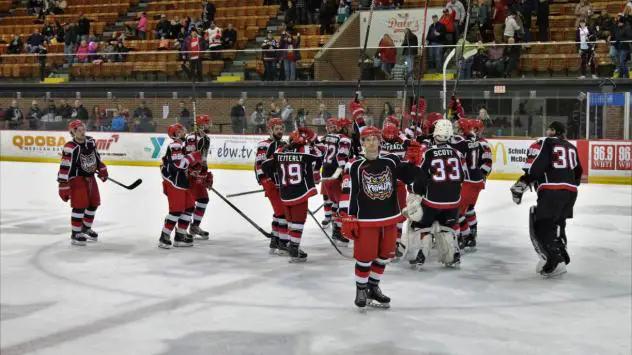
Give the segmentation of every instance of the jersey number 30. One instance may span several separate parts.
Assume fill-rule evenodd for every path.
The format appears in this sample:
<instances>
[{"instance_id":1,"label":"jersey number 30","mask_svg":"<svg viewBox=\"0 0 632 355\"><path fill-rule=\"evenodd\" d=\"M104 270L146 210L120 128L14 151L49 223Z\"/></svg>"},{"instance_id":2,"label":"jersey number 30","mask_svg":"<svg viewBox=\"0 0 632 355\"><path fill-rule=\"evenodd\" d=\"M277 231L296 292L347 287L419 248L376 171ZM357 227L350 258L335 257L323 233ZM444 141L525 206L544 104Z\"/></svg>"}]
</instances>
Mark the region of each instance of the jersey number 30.
<instances>
[{"instance_id":1,"label":"jersey number 30","mask_svg":"<svg viewBox=\"0 0 632 355\"><path fill-rule=\"evenodd\" d=\"M297 163L292 164L281 164L282 178L282 184L285 186L298 184L302 182L302 178L301 165Z\"/></svg>"},{"instance_id":2,"label":"jersey number 30","mask_svg":"<svg viewBox=\"0 0 632 355\"><path fill-rule=\"evenodd\" d=\"M563 146L553 146L553 152L554 156L557 156L557 160L553 160L553 167L560 169L568 169L566 168L574 169L577 165L577 152L573 149L569 149Z\"/></svg>"},{"instance_id":3,"label":"jersey number 30","mask_svg":"<svg viewBox=\"0 0 632 355\"><path fill-rule=\"evenodd\" d=\"M435 172L432 178L436 182L442 182L447 180L452 181L460 181L461 177L460 170L460 164L458 159L453 157L454 158L442 159L435 159L430 162ZM448 175L446 172L446 165L451 168Z\"/></svg>"}]
</instances>

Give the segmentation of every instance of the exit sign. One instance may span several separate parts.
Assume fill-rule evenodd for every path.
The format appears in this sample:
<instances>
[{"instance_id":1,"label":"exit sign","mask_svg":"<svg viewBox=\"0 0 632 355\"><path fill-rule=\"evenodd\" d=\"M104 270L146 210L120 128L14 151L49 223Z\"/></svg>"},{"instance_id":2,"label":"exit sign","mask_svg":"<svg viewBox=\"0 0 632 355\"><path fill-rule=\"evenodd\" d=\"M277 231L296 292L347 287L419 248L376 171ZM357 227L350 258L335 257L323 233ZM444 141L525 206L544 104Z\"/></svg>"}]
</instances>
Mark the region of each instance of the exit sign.
<instances>
[{"instance_id":1,"label":"exit sign","mask_svg":"<svg viewBox=\"0 0 632 355\"><path fill-rule=\"evenodd\" d=\"M506 86L502 85L498 85L494 86L494 93L497 94L502 94L506 93Z\"/></svg>"}]
</instances>

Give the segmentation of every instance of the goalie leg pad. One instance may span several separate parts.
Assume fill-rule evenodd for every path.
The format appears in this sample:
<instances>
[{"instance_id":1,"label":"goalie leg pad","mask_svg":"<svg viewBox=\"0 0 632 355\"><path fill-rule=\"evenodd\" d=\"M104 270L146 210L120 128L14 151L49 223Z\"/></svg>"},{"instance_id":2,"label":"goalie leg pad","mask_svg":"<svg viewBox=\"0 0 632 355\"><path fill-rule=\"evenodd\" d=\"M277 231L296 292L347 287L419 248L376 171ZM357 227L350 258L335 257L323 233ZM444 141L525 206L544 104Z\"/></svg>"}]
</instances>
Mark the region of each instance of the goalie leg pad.
<instances>
[{"instance_id":1,"label":"goalie leg pad","mask_svg":"<svg viewBox=\"0 0 632 355\"><path fill-rule=\"evenodd\" d=\"M457 262L458 262L457 257L459 250L455 233L453 229L446 227L442 227L440 232L434 233L435 240L439 254L439 262L440 262L446 265L452 265Z\"/></svg>"}]
</instances>

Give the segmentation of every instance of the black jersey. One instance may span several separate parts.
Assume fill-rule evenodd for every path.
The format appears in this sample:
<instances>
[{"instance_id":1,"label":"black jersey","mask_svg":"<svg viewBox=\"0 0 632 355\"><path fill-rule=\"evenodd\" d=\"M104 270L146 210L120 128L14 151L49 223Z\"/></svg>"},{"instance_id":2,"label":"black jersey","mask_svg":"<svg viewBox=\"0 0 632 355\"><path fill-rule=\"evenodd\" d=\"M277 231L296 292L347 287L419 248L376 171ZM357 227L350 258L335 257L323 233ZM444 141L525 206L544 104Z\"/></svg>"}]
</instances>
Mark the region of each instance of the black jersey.
<instances>
[{"instance_id":1,"label":"black jersey","mask_svg":"<svg viewBox=\"0 0 632 355\"><path fill-rule=\"evenodd\" d=\"M421 171L413 183L413 190L417 195L423 195L422 204L437 209L452 209L458 207L460 200L461 184L464 180L468 170L464 166L464 160L462 154L448 144L438 144L430 147L424 152L421 165Z\"/></svg>"},{"instance_id":2,"label":"black jersey","mask_svg":"<svg viewBox=\"0 0 632 355\"><path fill-rule=\"evenodd\" d=\"M319 150L312 145L297 145L291 144L280 147L273 155L273 158L265 161L262 166L265 175L269 177L277 176L279 184L280 196L283 203L287 205L294 205L306 202L308 198L317 194L314 181L313 172L315 162L318 164L322 157Z\"/></svg>"},{"instance_id":3,"label":"black jersey","mask_svg":"<svg viewBox=\"0 0 632 355\"><path fill-rule=\"evenodd\" d=\"M491 170L492 163L491 150L489 146L485 140L480 140L474 136L454 136L449 144L459 151L464 157L466 166L468 173L465 177L464 181L477 184L484 184L484 182Z\"/></svg>"},{"instance_id":4,"label":"black jersey","mask_svg":"<svg viewBox=\"0 0 632 355\"><path fill-rule=\"evenodd\" d=\"M331 133L325 136L321 143L325 145L326 149L326 153L323 157L323 171L322 175L323 179L328 179L333 175L338 168L344 169L351 156L351 144L352 146L351 138L343 134Z\"/></svg>"},{"instance_id":5,"label":"black jersey","mask_svg":"<svg viewBox=\"0 0 632 355\"><path fill-rule=\"evenodd\" d=\"M195 171L191 171L192 175L206 176L208 168L208 163L207 158L210 148L210 137L207 135L203 135L197 132L195 132L186 136L185 141L185 153L188 154L197 151L201 151L201 161L199 165L197 165Z\"/></svg>"},{"instance_id":6,"label":"black jersey","mask_svg":"<svg viewBox=\"0 0 632 355\"><path fill-rule=\"evenodd\" d=\"M419 172L419 168L407 163L402 163L398 157L392 154L386 154L372 160L361 156L347 164L343 180L340 209L357 218L360 225L377 227L395 224L403 221L397 195L396 185L398 179L406 183L411 183Z\"/></svg>"},{"instance_id":7,"label":"black jersey","mask_svg":"<svg viewBox=\"0 0 632 355\"><path fill-rule=\"evenodd\" d=\"M259 142L257 146L257 150L255 160L255 168L254 166L257 181L260 185L261 180L265 178L265 174L262 167L264 162L267 160L273 159L273 155L276 150L286 144L283 140L276 140L272 138L268 138ZM276 174L271 178L278 186L278 180Z\"/></svg>"},{"instance_id":8,"label":"black jersey","mask_svg":"<svg viewBox=\"0 0 632 355\"><path fill-rule=\"evenodd\" d=\"M70 141L65 144L62 150L62 157L58 174L57 182L67 182L78 176L89 177L94 176L98 169L105 167L96 148L96 141L91 137L87 136L82 144L74 140Z\"/></svg>"},{"instance_id":9,"label":"black jersey","mask_svg":"<svg viewBox=\"0 0 632 355\"><path fill-rule=\"evenodd\" d=\"M398 157L403 163L404 161L405 154L408 147L408 140L404 140L398 137L391 141L382 140L380 146L381 149L380 152L381 155L385 155L392 154Z\"/></svg>"},{"instance_id":10,"label":"black jersey","mask_svg":"<svg viewBox=\"0 0 632 355\"><path fill-rule=\"evenodd\" d=\"M582 167L579 161L576 147L566 140L558 137L549 137L547 138L541 138L531 145L527 153L527 160L523 168L527 176L528 182L534 182L538 191L543 190L567 190L575 192L581 181Z\"/></svg>"},{"instance_id":11,"label":"black jersey","mask_svg":"<svg viewBox=\"0 0 632 355\"><path fill-rule=\"evenodd\" d=\"M169 182L175 187L182 189L186 189L190 187L190 184L188 178L189 174L189 170L193 161L190 155L186 155L186 143L179 139L175 139L168 146L164 156L162 157L161 171L163 179Z\"/></svg>"}]
</instances>

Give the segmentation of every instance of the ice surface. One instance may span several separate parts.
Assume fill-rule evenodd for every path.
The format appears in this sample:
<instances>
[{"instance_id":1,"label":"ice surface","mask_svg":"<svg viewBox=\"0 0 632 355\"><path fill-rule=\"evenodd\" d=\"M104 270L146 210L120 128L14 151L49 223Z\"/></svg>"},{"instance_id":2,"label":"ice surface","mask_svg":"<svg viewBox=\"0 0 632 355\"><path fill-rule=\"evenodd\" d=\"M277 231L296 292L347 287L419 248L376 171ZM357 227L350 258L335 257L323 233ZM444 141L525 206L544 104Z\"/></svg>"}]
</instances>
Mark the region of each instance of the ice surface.
<instances>
[{"instance_id":1,"label":"ice surface","mask_svg":"<svg viewBox=\"0 0 632 355\"><path fill-rule=\"evenodd\" d=\"M381 288L393 299L391 310L370 310L364 315L354 309L353 263L338 256L311 220L306 223L303 246L309 254L308 264L287 264L287 259L267 254L267 240L217 197L213 195L202 227L211 231L211 240L197 243L194 248L165 251L156 247L167 205L162 193L158 168L110 167L110 175L127 183L141 177L145 183L131 192L111 184L101 184L102 203L93 228L100 233L100 242L82 248L69 245L70 208L57 197L56 164L0 163L1 333L2 354L79 354L83 355L200 354L388 354L631 354L631 274L632 188L624 186L582 185L574 216L567 229L571 259L569 273L557 280L544 280L534 272L537 259L527 234L527 209L536 200L533 193L527 194L521 207L510 202L509 182L490 181L479 202L479 251L464 256L461 270L444 269L434 261L423 271L413 271L403 264L388 265ZM253 171L215 171L215 188L224 193L233 193L256 188ZM262 194L231 199L266 230L272 212ZM322 202L318 196L309 203L314 209Z\"/></svg>"}]
</instances>

